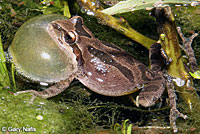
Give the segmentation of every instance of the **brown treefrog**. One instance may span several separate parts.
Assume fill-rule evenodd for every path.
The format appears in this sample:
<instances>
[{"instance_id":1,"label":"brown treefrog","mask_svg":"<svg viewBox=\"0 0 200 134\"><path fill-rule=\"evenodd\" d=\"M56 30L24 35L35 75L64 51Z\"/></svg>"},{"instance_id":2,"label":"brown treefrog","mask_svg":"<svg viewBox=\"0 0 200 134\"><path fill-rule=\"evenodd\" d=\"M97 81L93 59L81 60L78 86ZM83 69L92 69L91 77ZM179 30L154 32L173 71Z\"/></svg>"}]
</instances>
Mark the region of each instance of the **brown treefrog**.
<instances>
[{"instance_id":1,"label":"brown treefrog","mask_svg":"<svg viewBox=\"0 0 200 134\"><path fill-rule=\"evenodd\" d=\"M77 63L77 68L66 80L62 80L54 85L43 91L39 92L32 90L22 91L25 92L34 92L35 95L40 96L44 98L48 98L56 95L62 92L67 88L74 78L78 79L84 85L96 93L108 96L121 96L130 94L142 88L139 99L139 103L143 106L147 107L151 106L159 99L165 88L165 79L161 71L161 61L162 59L160 50L161 46L157 43L152 46L150 52L150 58L153 64L151 70L147 68L144 64L136 60L128 53L117 46L113 44L108 43L101 41L94 37L89 29L83 25L83 20L80 16L75 16L68 20L59 20L51 22L48 26L48 33L56 43L60 49L66 53L66 55L70 55L70 59L76 59Z\"/></svg>"},{"instance_id":2,"label":"brown treefrog","mask_svg":"<svg viewBox=\"0 0 200 134\"><path fill-rule=\"evenodd\" d=\"M75 62L72 63L74 67L73 71L65 80L61 80L45 90L40 92L33 90L29 90L17 92L16 95L22 93L32 93L33 97L39 96L43 98L48 98L56 95L60 93L66 89L74 79L78 79L80 82L93 91L99 94L107 96L121 96L130 94L137 91L141 89L139 96L139 104L145 107L149 107L153 105L161 96L164 90L166 85L168 86L168 92L170 103L171 110L170 113L170 121L173 126L174 132L178 131L175 124L176 116L179 116L185 119L187 117L181 113L176 109L176 97L173 89L174 89L170 76L166 76L161 70L161 68L165 60L164 57L166 57L163 52L159 43L153 44L150 49L150 54L151 67L150 69L140 62L136 60L129 54L125 51L117 46L113 44L104 42L94 37L92 33L83 23L83 19L79 16L75 16L68 20L57 20L49 23L47 29L48 33L55 42L58 47Z\"/></svg>"}]
</instances>

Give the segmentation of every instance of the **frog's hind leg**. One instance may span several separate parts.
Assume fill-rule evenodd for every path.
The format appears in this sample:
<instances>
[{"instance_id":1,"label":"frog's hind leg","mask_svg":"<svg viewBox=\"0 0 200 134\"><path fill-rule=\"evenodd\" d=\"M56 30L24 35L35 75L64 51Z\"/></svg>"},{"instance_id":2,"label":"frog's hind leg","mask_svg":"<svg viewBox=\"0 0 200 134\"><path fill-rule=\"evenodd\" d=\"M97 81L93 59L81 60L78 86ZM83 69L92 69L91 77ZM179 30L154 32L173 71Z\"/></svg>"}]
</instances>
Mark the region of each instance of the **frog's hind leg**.
<instances>
[{"instance_id":1,"label":"frog's hind leg","mask_svg":"<svg viewBox=\"0 0 200 134\"><path fill-rule=\"evenodd\" d=\"M44 98L49 98L57 95L64 91L67 87L69 87L70 84L74 78L74 75L70 76L67 80L63 80L51 86L43 91L28 90L22 91L21 91L14 93L15 96L19 94L26 93L31 93L32 95L32 99L31 97L30 103L33 103L34 99L38 96Z\"/></svg>"},{"instance_id":2,"label":"frog's hind leg","mask_svg":"<svg viewBox=\"0 0 200 134\"><path fill-rule=\"evenodd\" d=\"M153 75L146 75L149 73L143 73L143 77L147 77L148 82L147 80L145 85L144 88L142 90L139 95L139 104L145 107L148 107L154 105L156 101L160 98L163 93L165 89L165 80L161 71L165 63L165 59L162 54L161 47L162 49L161 44L157 43L155 43L151 45L149 52L150 65L151 73ZM148 72L147 70L146 72Z\"/></svg>"},{"instance_id":3,"label":"frog's hind leg","mask_svg":"<svg viewBox=\"0 0 200 134\"><path fill-rule=\"evenodd\" d=\"M139 104L143 106L144 107L149 107L155 104L158 99L160 98L164 91L165 90L164 81L159 81L155 82L151 84L145 85L141 92L139 94Z\"/></svg>"}]
</instances>

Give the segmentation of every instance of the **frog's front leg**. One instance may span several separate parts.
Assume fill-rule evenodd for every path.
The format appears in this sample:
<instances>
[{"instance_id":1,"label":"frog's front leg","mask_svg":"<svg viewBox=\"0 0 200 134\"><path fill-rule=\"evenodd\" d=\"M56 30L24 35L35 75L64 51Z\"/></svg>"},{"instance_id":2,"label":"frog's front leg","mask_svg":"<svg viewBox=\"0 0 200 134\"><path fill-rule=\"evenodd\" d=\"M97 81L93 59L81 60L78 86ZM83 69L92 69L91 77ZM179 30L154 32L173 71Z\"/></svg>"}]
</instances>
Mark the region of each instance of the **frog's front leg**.
<instances>
[{"instance_id":1,"label":"frog's front leg","mask_svg":"<svg viewBox=\"0 0 200 134\"><path fill-rule=\"evenodd\" d=\"M32 99L31 97L30 103L33 103L34 99L38 96L42 98L49 98L57 95L64 91L67 87L69 87L70 84L73 80L75 76L73 75L71 75L67 80L63 80L55 84L48 88L43 91L39 91L31 90L21 91L14 93L15 96L19 94L26 93L31 93L32 95Z\"/></svg>"},{"instance_id":2,"label":"frog's front leg","mask_svg":"<svg viewBox=\"0 0 200 134\"><path fill-rule=\"evenodd\" d=\"M149 55L150 63L151 67L149 68L152 70L146 71L148 70L144 71L141 67L140 71L143 76L144 83L144 87L141 91L139 95L139 104L145 107L149 107L155 104L158 99L160 98L163 93L165 89L165 78L163 77L163 73L161 72L162 68L165 64L165 57L163 57L162 53L161 44L157 43L153 43L155 44L152 44L149 51Z\"/></svg>"},{"instance_id":3,"label":"frog's front leg","mask_svg":"<svg viewBox=\"0 0 200 134\"><path fill-rule=\"evenodd\" d=\"M197 35L199 34L195 33L190 37L188 39L184 37L183 33L181 32L181 28L179 27L177 27L177 31L179 34L183 42L183 46L180 46L185 52L189 59L189 63L191 67L191 72L195 72L197 69L198 68L196 59L194 53L194 52L191 45L193 40L196 36L199 36Z\"/></svg>"}]
</instances>

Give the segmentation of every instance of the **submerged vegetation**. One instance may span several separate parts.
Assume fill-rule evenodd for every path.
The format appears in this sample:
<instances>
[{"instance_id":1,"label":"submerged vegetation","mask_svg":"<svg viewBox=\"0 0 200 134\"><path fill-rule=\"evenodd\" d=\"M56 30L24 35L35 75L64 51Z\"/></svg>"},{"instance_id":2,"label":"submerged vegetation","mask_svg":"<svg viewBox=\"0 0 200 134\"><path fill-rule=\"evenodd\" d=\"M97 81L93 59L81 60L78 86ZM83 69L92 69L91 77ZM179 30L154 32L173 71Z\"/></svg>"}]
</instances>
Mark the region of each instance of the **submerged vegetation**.
<instances>
[{"instance_id":1,"label":"submerged vegetation","mask_svg":"<svg viewBox=\"0 0 200 134\"><path fill-rule=\"evenodd\" d=\"M115 17L103 14L98 10L108 6L103 0L98 8L90 7L86 7L82 4L85 8L79 6L76 1L56 0L6 0L0 2L0 90L0 127L14 127L18 128L27 127L31 127L36 128L37 133L79 133L99 133L108 134L117 133L130 134L127 130L129 124L133 124L132 133L170 133L168 117L169 111L167 95L162 96L163 101L159 103L150 110L146 109L138 108L126 97L117 97L115 98L102 96L91 92L82 85L74 81L68 90L61 94L48 100L42 99L38 97L32 105L28 103L31 97L27 94L16 96L13 95L14 89L14 83L11 65L6 59L4 53L10 45L15 33L22 24L29 19L40 14L62 14L68 17L79 14L85 19L85 23L95 36L102 40L116 44L128 51L137 59L148 65L148 52L147 48L159 38L159 34L156 30L156 22L154 17L148 15L150 11L142 10L135 11L134 14L128 11ZM188 90L181 87L176 89L178 93L178 109L189 117L185 120L181 119L176 120L179 128L179 133L194 133L198 134L200 131L200 115L198 114L200 101L197 95L199 92L199 81L194 80L194 87L198 90ZM182 27L183 33L188 36L195 32L200 31L200 6L185 6L171 7L175 15L176 24ZM16 79L18 91L29 88L36 87L36 91L39 86L31 83L26 83ZM200 38L198 35L193 44L195 53L198 63L200 63L200 48L198 44L200 43ZM174 76L179 77L180 73L176 73L178 68L174 64L169 71ZM173 57L178 52L169 47L170 54L175 61L178 57ZM88 9L94 12L97 18L87 15ZM124 36L109 27L112 27L126 36ZM190 77L188 73L184 70L185 76ZM129 119L128 122L122 123L125 119ZM129 31L127 35L123 29ZM149 128L146 126L156 126ZM132 96L136 97L137 93ZM97 24L99 22L104 25ZM137 126L145 126L143 128ZM116 123L123 124L119 125Z\"/></svg>"}]
</instances>

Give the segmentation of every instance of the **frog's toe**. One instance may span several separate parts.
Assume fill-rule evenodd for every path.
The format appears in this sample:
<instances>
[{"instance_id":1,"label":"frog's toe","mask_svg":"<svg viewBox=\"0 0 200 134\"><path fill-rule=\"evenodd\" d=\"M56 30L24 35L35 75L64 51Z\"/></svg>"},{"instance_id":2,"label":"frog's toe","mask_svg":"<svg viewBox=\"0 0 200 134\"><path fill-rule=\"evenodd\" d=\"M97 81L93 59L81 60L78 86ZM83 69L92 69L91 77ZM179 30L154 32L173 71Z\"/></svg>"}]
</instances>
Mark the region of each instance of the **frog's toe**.
<instances>
[{"instance_id":1,"label":"frog's toe","mask_svg":"<svg viewBox=\"0 0 200 134\"><path fill-rule=\"evenodd\" d=\"M30 101L29 102L30 104L34 104L33 103L35 99L38 95L38 92L34 90L28 90L24 91L21 91L14 93L14 96L16 96L20 94L29 93L31 93L32 97Z\"/></svg>"}]
</instances>

